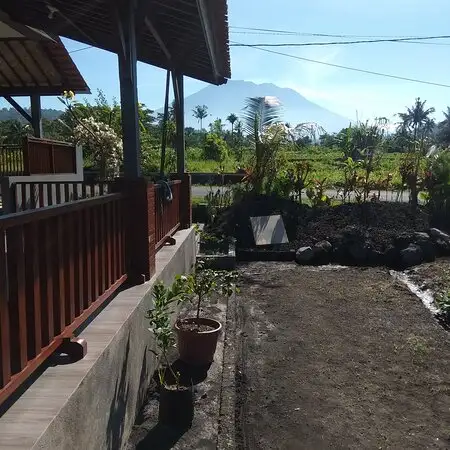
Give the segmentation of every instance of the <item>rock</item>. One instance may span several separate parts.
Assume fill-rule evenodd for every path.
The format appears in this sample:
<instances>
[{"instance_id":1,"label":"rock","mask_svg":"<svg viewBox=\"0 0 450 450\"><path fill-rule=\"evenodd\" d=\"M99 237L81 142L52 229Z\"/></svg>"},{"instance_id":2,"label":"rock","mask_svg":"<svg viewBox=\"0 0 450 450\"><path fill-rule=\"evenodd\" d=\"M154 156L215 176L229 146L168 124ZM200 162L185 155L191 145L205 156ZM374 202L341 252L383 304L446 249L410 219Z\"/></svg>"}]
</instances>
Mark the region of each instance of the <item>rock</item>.
<instances>
[{"instance_id":1,"label":"rock","mask_svg":"<svg viewBox=\"0 0 450 450\"><path fill-rule=\"evenodd\" d=\"M414 233L413 234L414 241L415 243L424 242L430 242L431 238L429 234L425 232L416 232Z\"/></svg>"},{"instance_id":2,"label":"rock","mask_svg":"<svg viewBox=\"0 0 450 450\"><path fill-rule=\"evenodd\" d=\"M408 233L402 233L400 234L394 238L394 242L395 246L396 247L400 250L407 248L410 244L414 242L414 237L412 234Z\"/></svg>"},{"instance_id":3,"label":"rock","mask_svg":"<svg viewBox=\"0 0 450 450\"><path fill-rule=\"evenodd\" d=\"M370 246L363 242L353 242L349 247L349 253L353 260L357 263L365 263L367 259Z\"/></svg>"},{"instance_id":4,"label":"rock","mask_svg":"<svg viewBox=\"0 0 450 450\"><path fill-rule=\"evenodd\" d=\"M408 247L400 251L400 261L402 268L405 268L421 264L424 259L424 255L422 250L420 246L416 244L410 244Z\"/></svg>"},{"instance_id":5,"label":"rock","mask_svg":"<svg viewBox=\"0 0 450 450\"><path fill-rule=\"evenodd\" d=\"M313 249L315 253L328 253L332 251L332 244L328 241L324 240L317 243L315 245Z\"/></svg>"},{"instance_id":6,"label":"rock","mask_svg":"<svg viewBox=\"0 0 450 450\"><path fill-rule=\"evenodd\" d=\"M430 235L435 244L437 252L441 255L445 256L450 254L450 236L444 232L436 228L431 228L429 232Z\"/></svg>"},{"instance_id":7,"label":"rock","mask_svg":"<svg viewBox=\"0 0 450 450\"><path fill-rule=\"evenodd\" d=\"M295 258L296 262L300 264L306 264L311 261L314 257L314 252L311 246L307 247L301 247L297 250Z\"/></svg>"},{"instance_id":8,"label":"rock","mask_svg":"<svg viewBox=\"0 0 450 450\"><path fill-rule=\"evenodd\" d=\"M433 240L442 240L446 242L450 243L450 235L436 228L432 228L429 230L429 234Z\"/></svg>"},{"instance_id":9,"label":"rock","mask_svg":"<svg viewBox=\"0 0 450 450\"><path fill-rule=\"evenodd\" d=\"M392 245L386 249L383 255L383 258L384 264L390 267L394 267L398 265L399 252L397 248L396 247Z\"/></svg>"},{"instance_id":10,"label":"rock","mask_svg":"<svg viewBox=\"0 0 450 450\"><path fill-rule=\"evenodd\" d=\"M332 244L328 241L324 240L319 242L314 245L313 249L315 262L321 264L325 264L330 262L330 257L333 249Z\"/></svg>"}]
</instances>

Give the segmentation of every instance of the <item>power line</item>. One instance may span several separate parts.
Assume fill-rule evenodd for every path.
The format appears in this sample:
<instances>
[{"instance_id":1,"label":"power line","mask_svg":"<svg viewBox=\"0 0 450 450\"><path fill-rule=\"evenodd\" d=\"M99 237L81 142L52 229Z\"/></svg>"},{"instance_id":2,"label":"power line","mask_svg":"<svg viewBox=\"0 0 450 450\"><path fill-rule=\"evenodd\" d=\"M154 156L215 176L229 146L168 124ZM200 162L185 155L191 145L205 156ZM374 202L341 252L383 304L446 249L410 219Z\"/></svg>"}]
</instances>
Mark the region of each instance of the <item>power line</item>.
<instances>
[{"instance_id":1,"label":"power line","mask_svg":"<svg viewBox=\"0 0 450 450\"><path fill-rule=\"evenodd\" d=\"M450 85L422 80L388 74L362 69L330 63L325 62L302 57L268 49L249 45L241 44L244 46L266 52L283 56L299 60L333 67L352 71L374 75L389 78L418 83L423 84L436 86L441 87L450 88Z\"/></svg>"},{"instance_id":2,"label":"power line","mask_svg":"<svg viewBox=\"0 0 450 450\"><path fill-rule=\"evenodd\" d=\"M231 46L235 46L237 47L241 46L258 47L290 47L313 46L345 45L370 43L393 42L422 41L436 39L449 39L450 35L443 35L441 36L410 37L406 38L386 39L363 40L347 41L317 42L295 43L269 43L247 44L231 44Z\"/></svg>"},{"instance_id":3,"label":"power line","mask_svg":"<svg viewBox=\"0 0 450 450\"><path fill-rule=\"evenodd\" d=\"M88 46L84 47L67 52L70 54L75 53L81 51L82 51L93 48L93 46Z\"/></svg>"},{"instance_id":4,"label":"power line","mask_svg":"<svg viewBox=\"0 0 450 450\"><path fill-rule=\"evenodd\" d=\"M311 33L294 31L274 29L247 27L229 26L230 30L236 29L237 30L247 30L245 31L231 31L231 33L236 33L243 34L247 33L251 34L255 33L256 34L269 34L290 35L309 36L324 37L347 38L405 38L411 36L399 35L365 35L343 34L335 34L315 33Z\"/></svg>"}]
</instances>

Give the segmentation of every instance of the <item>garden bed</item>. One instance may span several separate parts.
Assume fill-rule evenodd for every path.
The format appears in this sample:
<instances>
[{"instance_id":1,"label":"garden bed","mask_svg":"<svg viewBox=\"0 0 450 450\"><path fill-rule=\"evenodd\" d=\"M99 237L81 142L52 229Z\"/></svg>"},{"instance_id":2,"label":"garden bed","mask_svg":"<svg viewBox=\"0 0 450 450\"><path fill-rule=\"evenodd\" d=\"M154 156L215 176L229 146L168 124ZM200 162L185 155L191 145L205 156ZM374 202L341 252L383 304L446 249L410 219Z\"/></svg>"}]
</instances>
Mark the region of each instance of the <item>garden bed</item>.
<instances>
[{"instance_id":1,"label":"garden bed","mask_svg":"<svg viewBox=\"0 0 450 450\"><path fill-rule=\"evenodd\" d=\"M446 254L450 249L450 242L436 243L438 239L421 233L428 233L430 229L429 216L420 207L414 215L409 204L388 202L370 202L359 204L355 203L314 208L275 196L251 196L225 210L217 218L214 224L206 226L205 230L211 234L223 236L232 236L236 237L237 255L246 255L246 260L256 253L262 254L261 259L277 260L277 258L263 258L264 252L281 252L280 260L286 258L287 252L311 247L304 262L313 264L336 263L352 265L384 265L392 267L409 267L425 260L432 261L437 256ZM249 217L282 214L289 240L288 244L259 247L255 245Z\"/></svg>"}]
</instances>

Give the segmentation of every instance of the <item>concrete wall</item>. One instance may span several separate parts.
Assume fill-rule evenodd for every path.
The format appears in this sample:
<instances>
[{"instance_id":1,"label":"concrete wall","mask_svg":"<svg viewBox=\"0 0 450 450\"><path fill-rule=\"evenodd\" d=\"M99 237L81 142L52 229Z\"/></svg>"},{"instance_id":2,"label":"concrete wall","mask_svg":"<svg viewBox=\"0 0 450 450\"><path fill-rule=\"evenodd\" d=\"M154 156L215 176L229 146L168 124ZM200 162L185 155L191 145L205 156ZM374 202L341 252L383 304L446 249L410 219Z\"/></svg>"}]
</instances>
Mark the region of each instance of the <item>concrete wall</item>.
<instances>
[{"instance_id":1,"label":"concrete wall","mask_svg":"<svg viewBox=\"0 0 450 450\"><path fill-rule=\"evenodd\" d=\"M74 364L49 367L0 419L0 449L5 450L20 449L85 450L120 449L128 437L138 412L141 407L153 373L156 367L154 356L149 350L154 345L144 315L151 305L151 287L158 278L170 284L176 274L189 272L194 262L196 253L195 233L192 228L176 233L177 245L164 247L157 255L156 273L150 282L123 291L94 319L80 335L88 343L88 353L84 359Z\"/></svg>"}]
</instances>

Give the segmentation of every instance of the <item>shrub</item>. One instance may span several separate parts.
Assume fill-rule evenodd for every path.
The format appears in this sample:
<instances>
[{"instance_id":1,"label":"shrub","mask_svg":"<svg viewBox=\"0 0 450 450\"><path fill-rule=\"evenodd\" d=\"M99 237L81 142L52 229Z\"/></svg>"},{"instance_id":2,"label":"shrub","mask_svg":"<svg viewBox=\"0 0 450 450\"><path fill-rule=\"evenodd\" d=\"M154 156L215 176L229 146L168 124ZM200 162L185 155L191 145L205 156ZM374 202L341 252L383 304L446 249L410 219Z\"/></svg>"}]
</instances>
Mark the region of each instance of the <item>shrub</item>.
<instances>
[{"instance_id":1,"label":"shrub","mask_svg":"<svg viewBox=\"0 0 450 450\"><path fill-rule=\"evenodd\" d=\"M221 137L214 133L209 133L206 137L203 151L203 155L204 159L219 161L220 162L226 160L228 154L228 150L226 142Z\"/></svg>"}]
</instances>

